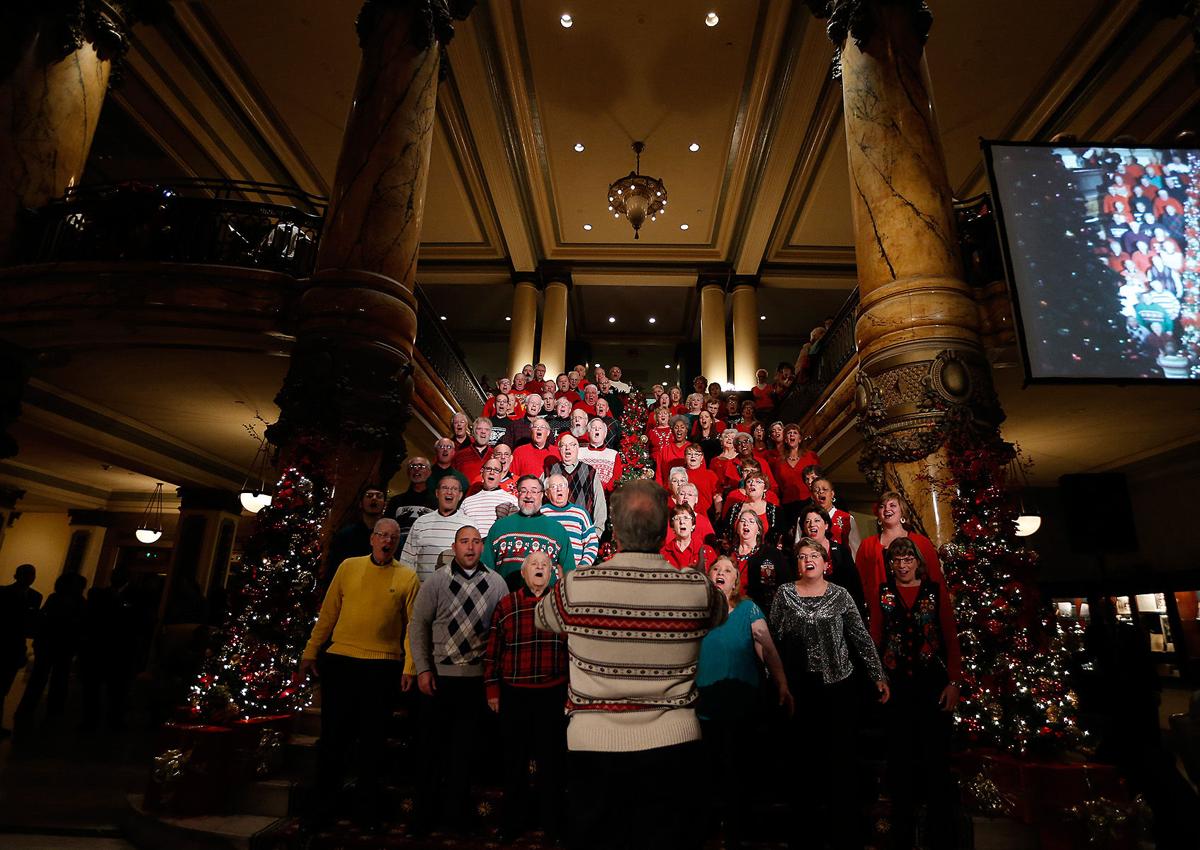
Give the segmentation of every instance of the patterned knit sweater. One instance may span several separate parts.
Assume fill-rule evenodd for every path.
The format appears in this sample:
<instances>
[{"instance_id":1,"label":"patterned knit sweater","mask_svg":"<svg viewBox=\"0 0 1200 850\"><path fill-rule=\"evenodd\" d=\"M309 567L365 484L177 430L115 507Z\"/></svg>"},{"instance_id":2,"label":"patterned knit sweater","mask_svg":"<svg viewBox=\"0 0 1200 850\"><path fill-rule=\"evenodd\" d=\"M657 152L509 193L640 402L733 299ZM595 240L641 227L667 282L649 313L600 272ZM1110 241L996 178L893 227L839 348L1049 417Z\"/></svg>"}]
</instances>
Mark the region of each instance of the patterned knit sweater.
<instances>
[{"instance_id":1,"label":"patterned knit sweater","mask_svg":"<svg viewBox=\"0 0 1200 850\"><path fill-rule=\"evenodd\" d=\"M552 588L537 606L536 621L539 628L567 634L570 658L568 746L569 750L620 752L651 749L698 740L701 731L693 708L697 695L695 677L701 642L706 633L726 620L727 608L723 595L696 570L677 570L656 553L620 553L610 560L569 574Z\"/></svg>"}]
</instances>

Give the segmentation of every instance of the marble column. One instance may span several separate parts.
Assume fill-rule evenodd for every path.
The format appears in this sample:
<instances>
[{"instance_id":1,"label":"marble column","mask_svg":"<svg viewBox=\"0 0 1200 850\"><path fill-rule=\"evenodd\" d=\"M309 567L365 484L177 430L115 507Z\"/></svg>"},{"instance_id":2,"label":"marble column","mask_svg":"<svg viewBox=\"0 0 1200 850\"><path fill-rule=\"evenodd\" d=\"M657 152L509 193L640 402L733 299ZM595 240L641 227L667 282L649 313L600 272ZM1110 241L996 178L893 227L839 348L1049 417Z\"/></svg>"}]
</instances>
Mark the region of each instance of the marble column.
<instances>
[{"instance_id":1,"label":"marble column","mask_svg":"<svg viewBox=\"0 0 1200 850\"><path fill-rule=\"evenodd\" d=\"M756 385L755 374L760 367L758 330L759 316L757 301L757 279L750 277L737 277L731 282L734 385L740 390L749 390Z\"/></svg>"},{"instance_id":2,"label":"marble column","mask_svg":"<svg viewBox=\"0 0 1200 850\"><path fill-rule=\"evenodd\" d=\"M355 508L356 495L364 484L389 481L406 453L403 436L413 390L411 357L418 319L413 290L420 240L443 48L453 35L453 17L464 18L473 3L441 0L419 3L366 0L357 20L362 56L312 281L299 303L296 342L284 386L278 397L282 416L267 433L287 463L301 439L312 435L328 441L334 489L325 540Z\"/></svg>"},{"instance_id":3,"label":"marble column","mask_svg":"<svg viewBox=\"0 0 1200 850\"><path fill-rule=\"evenodd\" d=\"M723 385L728 381L729 375L726 346L724 277L717 279L702 278L698 285L700 292L700 314L701 370L710 382L716 382Z\"/></svg>"},{"instance_id":4,"label":"marble column","mask_svg":"<svg viewBox=\"0 0 1200 850\"><path fill-rule=\"evenodd\" d=\"M5 22L12 27L4 38L12 53L7 57L0 56L0 264L14 260L18 225L22 210L42 206L79 183L88 156L107 89L113 60L128 49L120 9L123 3L86 0L79 16L37 9L41 4L27 4L29 9L12 12Z\"/></svg>"},{"instance_id":5,"label":"marble column","mask_svg":"<svg viewBox=\"0 0 1200 850\"><path fill-rule=\"evenodd\" d=\"M533 363L536 334L537 310L537 286L535 280L531 277L518 276L513 279L513 294L510 318L510 339L507 366L507 377L511 377L525 365Z\"/></svg>"},{"instance_id":6,"label":"marble column","mask_svg":"<svg viewBox=\"0 0 1200 850\"><path fill-rule=\"evenodd\" d=\"M949 410L977 420L982 427L994 427L1001 417L979 337L977 309L962 272L948 181L922 48L931 20L922 0L834 0L829 5L831 38L839 49L860 296L856 333L860 366L858 393L860 424L866 443L860 465L877 489L898 489L910 506L909 512L937 544L954 534L945 479L944 447Z\"/></svg>"},{"instance_id":7,"label":"marble column","mask_svg":"<svg viewBox=\"0 0 1200 850\"><path fill-rule=\"evenodd\" d=\"M539 344L538 361L547 365L546 375L551 379L566 369L566 339L568 315L568 301L569 291L572 284L570 276L564 273L559 273L547 278L544 288L544 296L542 326Z\"/></svg>"}]
</instances>

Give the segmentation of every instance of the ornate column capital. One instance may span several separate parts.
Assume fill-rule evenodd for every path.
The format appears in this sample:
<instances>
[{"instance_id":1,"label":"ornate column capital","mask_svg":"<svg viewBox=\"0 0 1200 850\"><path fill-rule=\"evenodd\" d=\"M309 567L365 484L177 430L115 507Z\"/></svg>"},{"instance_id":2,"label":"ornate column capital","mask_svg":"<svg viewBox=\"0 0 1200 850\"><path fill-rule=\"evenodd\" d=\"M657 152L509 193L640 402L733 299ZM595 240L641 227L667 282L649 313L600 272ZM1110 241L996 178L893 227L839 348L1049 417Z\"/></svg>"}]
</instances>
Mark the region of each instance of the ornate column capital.
<instances>
[{"instance_id":1,"label":"ornate column capital","mask_svg":"<svg viewBox=\"0 0 1200 850\"><path fill-rule=\"evenodd\" d=\"M697 279L696 290L700 292L709 287L719 287L723 292L733 278L732 268L727 267L714 267L700 272Z\"/></svg>"},{"instance_id":2,"label":"ornate column capital","mask_svg":"<svg viewBox=\"0 0 1200 850\"><path fill-rule=\"evenodd\" d=\"M443 53L455 34L453 20L465 20L476 5L476 0L365 0L356 20L356 26L360 47L365 48L372 37L382 29L380 21L389 10L408 10L412 17L409 33L410 43L420 51L428 50L436 41ZM444 79L447 65L444 61L440 64L439 79Z\"/></svg>"},{"instance_id":3,"label":"ornate column capital","mask_svg":"<svg viewBox=\"0 0 1200 850\"><path fill-rule=\"evenodd\" d=\"M828 19L827 33L836 50L833 66L833 75L835 79L841 76L841 54L848 39L852 39L860 50L867 43L880 24L877 10L882 6L892 6L907 12L919 44L923 46L931 29L933 18L925 0L804 0L817 19Z\"/></svg>"},{"instance_id":4,"label":"ornate column capital","mask_svg":"<svg viewBox=\"0 0 1200 850\"><path fill-rule=\"evenodd\" d=\"M757 289L760 284L760 278L756 275L732 275L727 279L726 286L727 292L731 293L739 288L748 287Z\"/></svg>"}]
</instances>

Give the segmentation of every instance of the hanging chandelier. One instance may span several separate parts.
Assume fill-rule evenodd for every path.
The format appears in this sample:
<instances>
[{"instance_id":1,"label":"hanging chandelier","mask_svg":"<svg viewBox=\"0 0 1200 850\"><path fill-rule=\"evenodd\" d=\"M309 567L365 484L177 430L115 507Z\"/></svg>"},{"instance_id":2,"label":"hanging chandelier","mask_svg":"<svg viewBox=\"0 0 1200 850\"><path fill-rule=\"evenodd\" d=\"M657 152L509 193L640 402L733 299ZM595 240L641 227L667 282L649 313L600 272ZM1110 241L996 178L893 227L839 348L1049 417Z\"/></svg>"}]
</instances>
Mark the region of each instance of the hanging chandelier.
<instances>
[{"instance_id":1,"label":"hanging chandelier","mask_svg":"<svg viewBox=\"0 0 1200 850\"><path fill-rule=\"evenodd\" d=\"M656 222L658 215L664 215L667 202L667 190L661 179L640 174L640 156L645 147L644 142L636 141L631 145L635 155L635 168L630 174L615 181L609 186L608 193L609 210L617 220L624 215L633 227L635 240L639 238L639 231L647 218Z\"/></svg>"},{"instance_id":2,"label":"hanging chandelier","mask_svg":"<svg viewBox=\"0 0 1200 850\"><path fill-rule=\"evenodd\" d=\"M140 522L135 531L135 536L138 541L147 545L157 542L162 535L163 495L163 483L159 482L149 498Z\"/></svg>"}]
</instances>

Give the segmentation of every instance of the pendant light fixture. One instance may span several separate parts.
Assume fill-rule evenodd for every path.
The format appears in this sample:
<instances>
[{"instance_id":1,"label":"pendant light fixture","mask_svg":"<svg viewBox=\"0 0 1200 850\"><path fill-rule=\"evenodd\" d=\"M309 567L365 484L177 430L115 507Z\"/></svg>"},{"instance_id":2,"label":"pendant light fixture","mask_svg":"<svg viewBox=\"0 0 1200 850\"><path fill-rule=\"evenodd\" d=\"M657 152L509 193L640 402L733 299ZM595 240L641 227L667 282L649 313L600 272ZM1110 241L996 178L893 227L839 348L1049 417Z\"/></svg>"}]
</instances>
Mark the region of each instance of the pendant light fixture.
<instances>
[{"instance_id":1,"label":"pendant light fixture","mask_svg":"<svg viewBox=\"0 0 1200 850\"><path fill-rule=\"evenodd\" d=\"M155 489L149 498L140 522L135 532L136 539L143 544L152 544L158 541L162 535L162 523L163 507L162 496L164 483L158 482Z\"/></svg>"},{"instance_id":2,"label":"pendant light fixture","mask_svg":"<svg viewBox=\"0 0 1200 850\"><path fill-rule=\"evenodd\" d=\"M624 215L633 227L635 240L639 238L639 231L647 218L655 222L658 216L665 214L665 207L667 203L667 190L661 179L640 174L640 156L646 145L641 141L636 141L631 144L635 155L635 168L630 174L613 182L608 189L608 208L616 219Z\"/></svg>"},{"instance_id":3,"label":"pendant light fixture","mask_svg":"<svg viewBox=\"0 0 1200 850\"><path fill-rule=\"evenodd\" d=\"M258 449L249 469L239 496L240 503L245 511L256 514L271 503L272 497L266 490L265 478L268 459L268 444L266 440L260 440Z\"/></svg>"},{"instance_id":4,"label":"pendant light fixture","mask_svg":"<svg viewBox=\"0 0 1200 850\"><path fill-rule=\"evenodd\" d=\"M1029 492L1029 482L1023 465L1018 457L1014 456L1009 463L1008 478L1009 486L1019 490L1019 510L1016 525L1015 536L1020 537L1030 536L1039 530L1042 522L1041 514Z\"/></svg>"}]
</instances>

